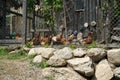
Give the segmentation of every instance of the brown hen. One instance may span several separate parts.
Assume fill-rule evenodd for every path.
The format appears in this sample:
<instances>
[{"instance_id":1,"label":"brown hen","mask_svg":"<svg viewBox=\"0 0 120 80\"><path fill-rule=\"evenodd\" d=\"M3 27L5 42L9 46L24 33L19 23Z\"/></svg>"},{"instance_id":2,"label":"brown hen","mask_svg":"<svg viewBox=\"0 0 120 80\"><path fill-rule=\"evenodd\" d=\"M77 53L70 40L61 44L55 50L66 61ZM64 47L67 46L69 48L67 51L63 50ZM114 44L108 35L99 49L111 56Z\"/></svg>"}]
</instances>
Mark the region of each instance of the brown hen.
<instances>
[{"instance_id":1,"label":"brown hen","mask_svg":"<svg viewBox=\"0 0 120 80\"><path fill-rule=\"evenodd\" d=\"M83 41L81 42L83 45L92 43L93 37L93 33L91 32L89 33L87 38L83 39Z\"/></svg>"}]
</instances>

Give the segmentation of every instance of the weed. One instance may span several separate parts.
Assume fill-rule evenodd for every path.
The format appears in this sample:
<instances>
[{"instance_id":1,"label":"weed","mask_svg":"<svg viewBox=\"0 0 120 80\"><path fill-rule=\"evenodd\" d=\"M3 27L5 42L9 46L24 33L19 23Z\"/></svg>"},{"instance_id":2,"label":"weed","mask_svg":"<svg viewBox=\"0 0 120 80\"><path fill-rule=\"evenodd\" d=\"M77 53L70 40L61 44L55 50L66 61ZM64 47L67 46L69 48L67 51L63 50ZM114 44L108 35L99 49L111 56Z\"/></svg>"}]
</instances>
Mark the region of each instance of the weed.
<instances>
[{"instance_id":1,"label":"weed","mask_svg":"<svg viewBox=\"0 0 120 80\"><path fill-rule=\"evenodd\" d=\"M15 53L9 53L8 49L4 47L0 46L0 59L7 59L11 60L24 58L28 55L27 54L23 49L24 48L22 48Z\"/></svg>"},{"instance_id":2,"label":"weed","mask_svg":"<svg viewBox=\"0 0 120 80\"><path fill-rule=\"evenodd\" d=\"M33 55L28 55L29 60L30 59L33 59L37 54L31 54Z\"/></svg>"},{"instance_id":3,"label":"weed","mask_svg":"<svg viewBox=\"0 0 120 80\"><path fill-rule=\"evenodd\" d=\"M48 80L56 80L51 76L45 78Z\"/></svg>"},{"instance_id":4,"label":"weed","mask_svg":"<svg viewBox=\"0 0 120 80\"><path fill-rule=\"evenodd\" d=\"M21 47L20 51L16 52L18 53L8 54L7 59L11 59L11 60L24 58L28 55L27 54Z\"/></svg>"},{"instance_id":5,"label":"weed","mask_svg":"<svg viewBox=\"0 0 120 80\"><path fill-rule=\"evenodd\" d=\"M44 61L40 63L33 63L31 59L30 62L30 66L34 66L39 68L39 67L43 69L49 66L48 65L45 61Z\"/></svg>"},{"instance_id":6,"label":"weed","mask_svg":"<svg viewBox=\"0 0 120 80\"><path fill-rule=\"evenodd\" d=\"M27 42L25 45L26 47L31 48L33 46L31 42Z\"/></svg>"},{"instance_id":7,"label":"weed","mask_svg":"<svg viewBox=\"0 0 120 80\"><path fill-rule=\"evenodd\" d=\"M44 46L45 48L49 48L51 46L49 44L45 44Z\"/></svg>"},{"instance_id":8,"label":"weed","mask_svg":"<svg viewBox=\"0 0 120 80\"><path fill-rule=\"evenodd\" d=\"M8 56L7 55L9 52L7 48L0 46L0 59L4 59Z\"/></svg>"},{"instance_id":9,"label":"weed","mask_svg":"<svg viewBox=\"0 0 120 80\"><path fill-rule=\"evenodd\" d=\"M75 44L71 43L70 42L69 47L73 50L77 48L77 46Z\"/></svg>"},{"instance_id":10,"label":"weed","mask_svg":"<svg viewBox=\"0 0 120 80\"><path fill-rule=\"evenodd\" d=\"M4 47L0 46L0 56L5 55L9 54L8 53L8 49Z\"/></svg>"},{"instance_id":11,"label":"weed","mask_svg":"<svg viewBox=\"0 0 120 80\"><path fill-rule=\"evenodd\" d=\"M40 66L43 70L45 68L48 67L47 61L46 63L45 61L41 63Z\"/></svg>"},{"instance_id":12,"label":"weed","mask_svg":"<svg viewBox=\"0 0 120 80\"><path fill-rule=\"evenodd\" d=\"M89 49L92 48L96 48L97 46L96 41L93 41L91 44L87 45L84 46Z\"/></svg>"}]
</instances>

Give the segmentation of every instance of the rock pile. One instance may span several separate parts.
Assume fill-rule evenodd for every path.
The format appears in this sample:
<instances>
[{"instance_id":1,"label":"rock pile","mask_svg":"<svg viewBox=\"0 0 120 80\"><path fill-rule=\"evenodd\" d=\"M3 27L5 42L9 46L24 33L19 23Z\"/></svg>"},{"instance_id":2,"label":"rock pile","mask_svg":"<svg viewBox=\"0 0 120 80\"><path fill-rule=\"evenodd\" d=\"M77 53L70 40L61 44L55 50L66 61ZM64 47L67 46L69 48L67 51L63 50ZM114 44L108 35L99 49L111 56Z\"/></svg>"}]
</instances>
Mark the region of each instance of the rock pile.
<instances>
[{"instance_id":1,"label":"rock pile","mask_svg":"<svg viewBox=\"0 0 120 80\"><path fill-rule=\"evenodd\" d=\"M33 60L33 63L42 63L43 61L47 61L45 62L51 67L48 67L42 70L42 75L44 75L46 77L52 77L56 80L110 80L114 77L120 78L120 49L104 50L106 49L100 48L92 48L90 49L78 48L74 50L68 47L66 47L62 49L46 48L40 47L38 48L34 48L30 49L29 54L28 52L29 57L31 55L36 55Z\"/></svg>"}]
</instances>

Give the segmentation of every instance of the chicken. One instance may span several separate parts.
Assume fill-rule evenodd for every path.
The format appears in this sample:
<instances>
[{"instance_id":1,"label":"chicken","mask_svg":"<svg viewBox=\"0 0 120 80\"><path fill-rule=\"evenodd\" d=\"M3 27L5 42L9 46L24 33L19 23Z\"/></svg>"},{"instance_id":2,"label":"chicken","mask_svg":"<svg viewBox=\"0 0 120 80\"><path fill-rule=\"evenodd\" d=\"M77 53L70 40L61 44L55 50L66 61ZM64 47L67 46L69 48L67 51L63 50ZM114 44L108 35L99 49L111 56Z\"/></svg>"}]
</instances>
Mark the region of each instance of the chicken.
<instances>
[{"instance_id":1,"label":"chicken","mask_svg":"<svg viewBox=\"0 0 120 80\"><path fill-rule=\"evenodd\" d=\"M41 37L40 42L41 40L41 45L49 44L51 42L52 38L52 36L47 36L49 37Z\"/></svg>"},{"instance_id":2,"label":"chicken","mask_svg":"<svg viewBox=\"0 0 120 80\"><path fill-rule=\"evenodd\" d=\"M15 39L18 40L22 40L22 38L19 33L17 33Z\"/></svg>"},{"instance_id":3,"label":"chicken","mask_svg":"<svg viewBox=\"0 0 120 80\"><path fill-rule=\"evenodd\" d=\"M67 39L69 42L73 41L74 37L74 34L71 35L67 37L69 38Z\"/></svg>"},{"instance_id":4,"label":"chicken","mask_svg":"<svg viewBox=\"0 0 120 80\"><path fill-rule=\"evenodd\" d=\"M40 43L40 35L35 35L35 36L32 41L33 43L33 45L39 45Z\"/></svg>"},{"instance_id":5,"label":"chicken","mask_svg":"<svg viewBox=\"0 0 120 80\"><path fill-rule=\"evenodd\" d=\"M80 43L83 39L83 33L79 32L77 35L77 39Z\"/></svg>"},{"instance_id":6,"label":"chicken","mask_svg":"<svg viewBox=\"0 0 120 80\"><path fill-rule=\"evenodd\" d=\"M92 43L93 37L93 33L91 31L88 35L88 37L82 40L81 43L82 45L83 43L83 45Z\"/></svg>"},{"instance_id":7,"label":"chicken","mask_svg":"<svg viewBox=\"0 0 120 80\"><path fill-rule=\"evenodd\" d=\"M60 34L56 35L56 40L59 41L60 41L63 35L61 34L63 33L58 33Z\"/></svg>"},{"instance_id":8,"label":"chicken","mask_svg":"<svg viewBox=\"0 0 120 80\"><path fill-rule=\"evenodd\" d=\"M66 45L67 39L65 38L61 38L60 43L64 45Z\"/></svg>"},{"instance_id":9,"label":"chicken","mask_svg":"<svg viewBox=\"0 0 120 80\"><path fill-rule=\"evenodd\" d=\"M61 41L62 37L62 33L60 33L57 35L52 37L52 41L54 42L58 42Z\"/></svg>"}]
</instances>

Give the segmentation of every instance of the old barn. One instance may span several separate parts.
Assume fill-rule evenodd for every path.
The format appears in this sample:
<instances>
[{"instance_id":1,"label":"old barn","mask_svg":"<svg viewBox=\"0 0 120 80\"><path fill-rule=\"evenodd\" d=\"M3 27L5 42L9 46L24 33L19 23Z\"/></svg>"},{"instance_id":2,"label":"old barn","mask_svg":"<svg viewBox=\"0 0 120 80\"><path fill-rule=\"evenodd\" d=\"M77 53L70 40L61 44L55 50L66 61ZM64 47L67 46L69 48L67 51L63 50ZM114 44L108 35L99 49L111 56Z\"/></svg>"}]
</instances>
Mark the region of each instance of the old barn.
<instances>
[{"instance_id":1,"label":"old barn","mask_svg":"<svg viewBox=\"0 0 120 80\"><path fill-rule=\"evenodd\" d=\"M104 40L106 44L111 44L113 43L118 44L118 42L120 46L120 0L64 0L63 3L63 11L59 12L61 13L56 14L57 20L56 19L57 28L60 24L58 23L61 21L63 21L66 27L66 33L67 33L72 30L73 31L84 32L85 34L84 25L86 23L88 23L88 27L90 31L94 31L94 40L99 41ZM44 35L45 33L51 31L43 24L44 22L44 18L41 17L40 11L34 12L30 14L31 13L27 13L27 16L24 15L26 14L23 14L23 1L26 1L24 0L0 0L0 40L0 44L9 43L22 43L22 40L18 40L14 39L14 34L19 34L21 37L25 37L21 39L24 39L28 37L31 38L33 37L35 33L39 33L39 32ZM95 22L95 26L92 26L92 22ZM22 22L23 20L26 19L26 23ZM23 25L25 26L24 30L22 29ZM23 36L22 34L24 31L25 35ZM22 18L24 17L23 16L25 17L27 18Z\"/></svg>"}]
</instances>

